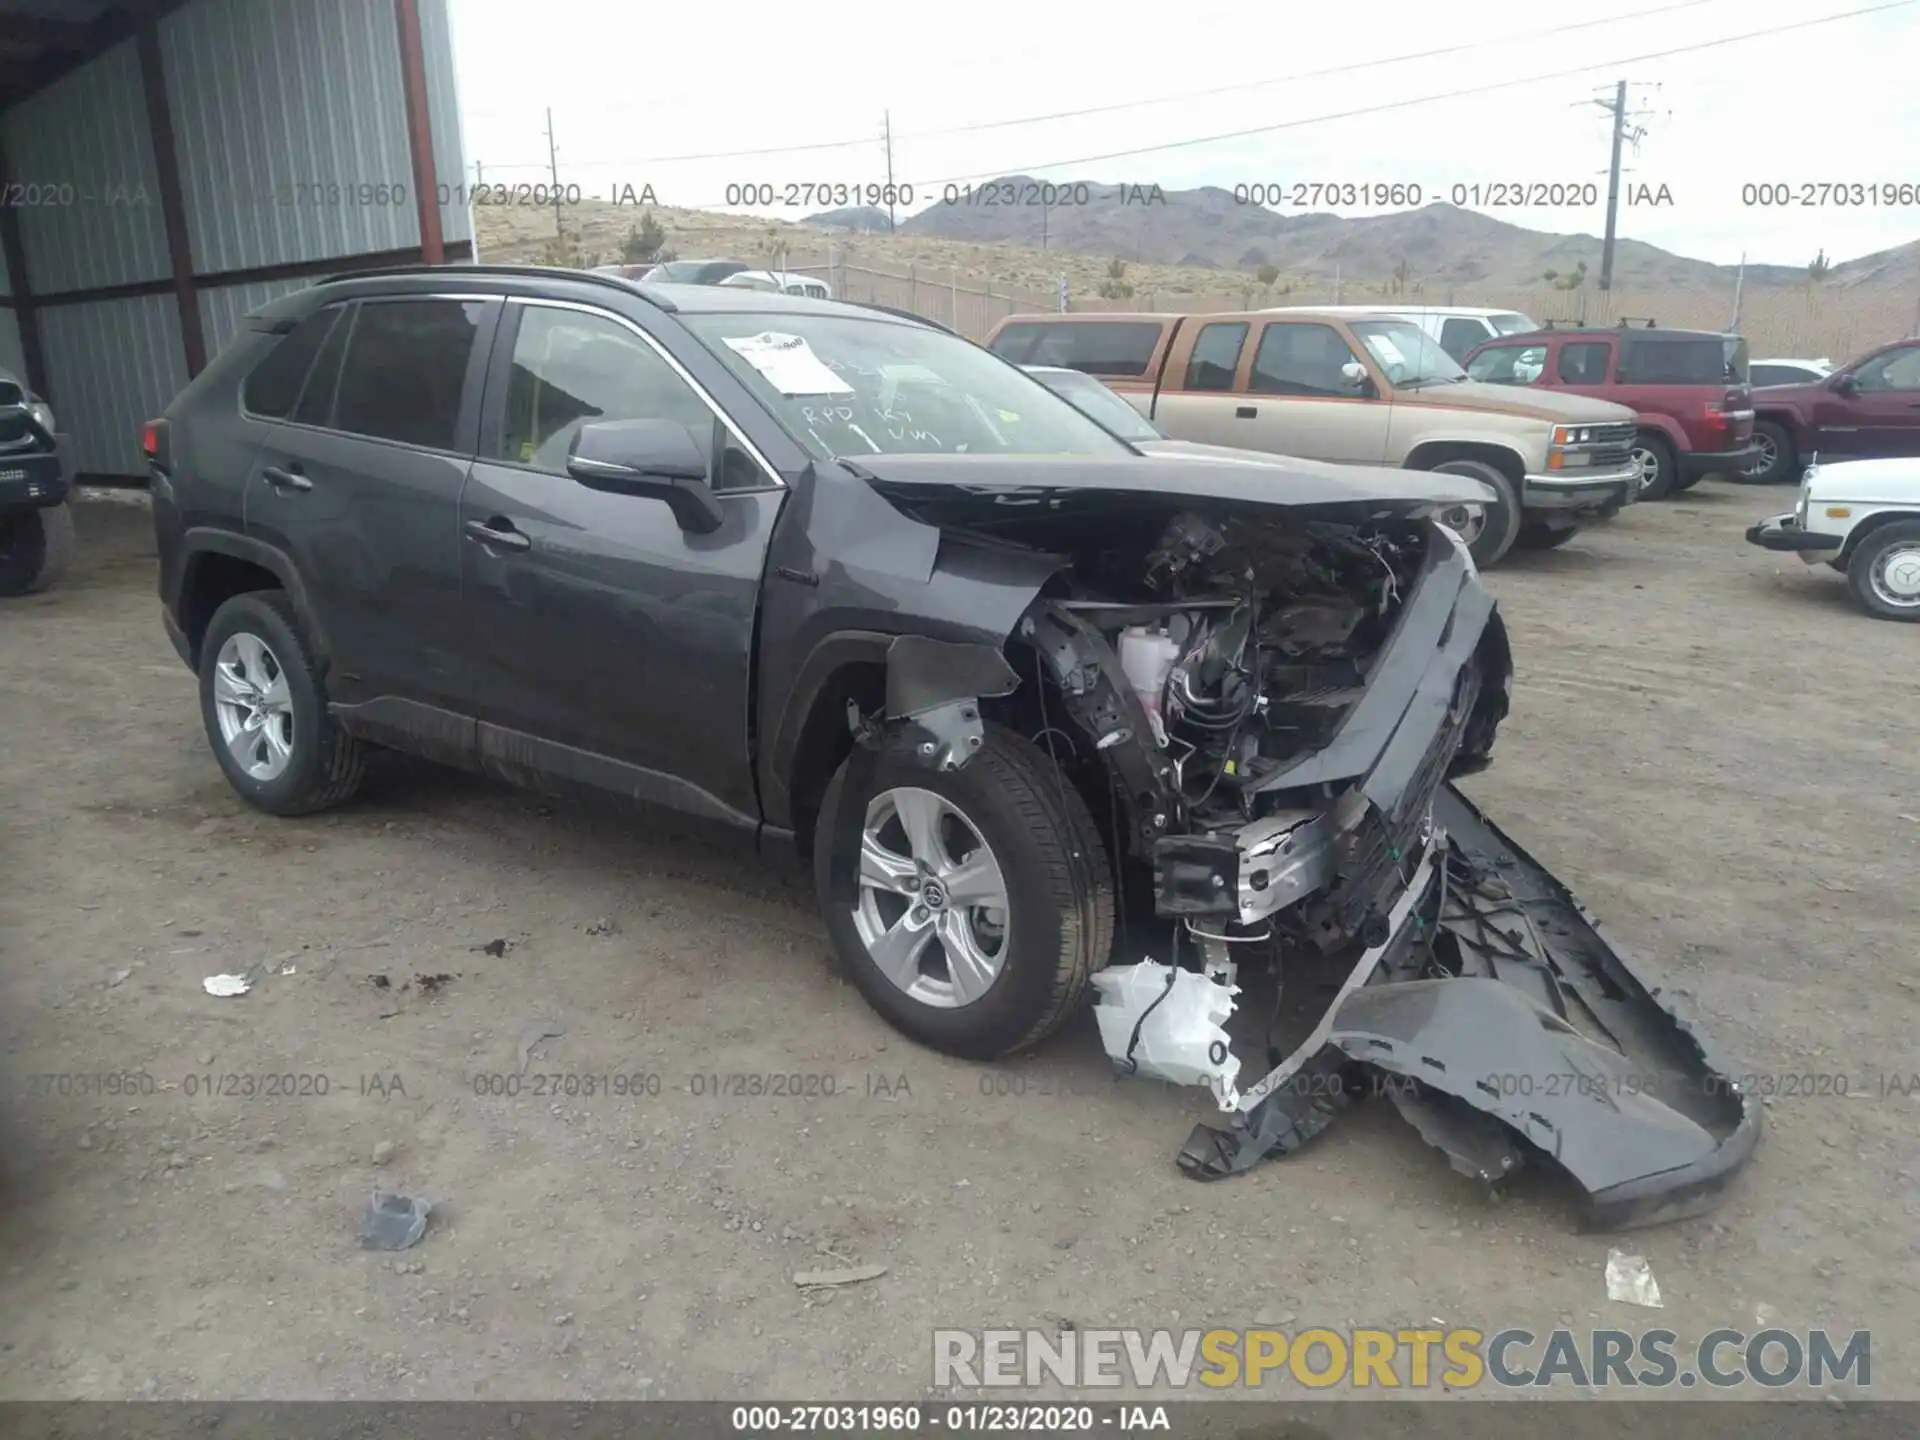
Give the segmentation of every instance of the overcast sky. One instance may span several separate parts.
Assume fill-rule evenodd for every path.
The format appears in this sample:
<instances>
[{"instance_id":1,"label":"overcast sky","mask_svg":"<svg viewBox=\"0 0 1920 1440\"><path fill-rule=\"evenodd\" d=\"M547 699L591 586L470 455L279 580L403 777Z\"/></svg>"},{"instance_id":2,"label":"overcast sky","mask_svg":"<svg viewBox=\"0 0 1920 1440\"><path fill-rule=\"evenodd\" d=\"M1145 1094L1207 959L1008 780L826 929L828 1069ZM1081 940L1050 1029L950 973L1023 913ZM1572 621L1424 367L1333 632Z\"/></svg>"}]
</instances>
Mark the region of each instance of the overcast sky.
<instances>
[{"instance_id":1,"label":"overcast sky","mask_svg":"<svg viewBox=\"0 0 1920 1440\"><path fill-rule=\"evenodd\" d=\"M661 203L801 218L810 208L726 206L729 185L876 184L886 177L882 119L890 113L894 181L914 186L919 209L952 184L1007 174L1181 187L1313 181L1421 185L1428 200L1447 198L1453 187L1504 181L1597 183L1601 205L1490 211L1529 229L1601 233L1611 118L1592 101L1629 80L1630 112L1646 133L1627 153L1627 186L1668 187L1672 205L1623 207L1620 233L1699 259L1803 264L1822 248L1835 262L1920 238L1919 2L1741 41L1733 37L1869 7L1877 0L1614 0L1369 0L1363 5L974 0L964 4L821 0L802 6L750 0L644 6L616 0L451 0L466 154L490 182L547 179L546 109L551 105L561 181L604 199L615 186L651 184ZM1746 206L1743 185L1906 184L1906 204ZM1242 139L1205 138L1283 125ZM802 145L794 153L731 154Z\"/></svg>"}]
</instances>

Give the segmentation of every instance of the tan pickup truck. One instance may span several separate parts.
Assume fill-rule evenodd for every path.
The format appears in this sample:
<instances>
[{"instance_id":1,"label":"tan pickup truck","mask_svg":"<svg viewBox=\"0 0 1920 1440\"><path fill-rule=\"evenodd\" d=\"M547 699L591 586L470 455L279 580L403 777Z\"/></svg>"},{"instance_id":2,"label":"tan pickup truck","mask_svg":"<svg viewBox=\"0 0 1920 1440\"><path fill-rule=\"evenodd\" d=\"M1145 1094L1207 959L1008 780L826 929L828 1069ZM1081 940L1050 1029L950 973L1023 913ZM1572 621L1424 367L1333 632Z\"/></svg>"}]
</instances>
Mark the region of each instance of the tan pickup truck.
<instances>
[{"instance_id":1,"label":"tan pickup truck","mask_svg":"<svg viewBox=\"0 0 1920 1440\"><path fill-rule=\"evenodd\" d=\"M1424 469L1474 476L1489 485L1496 498L1487 508L1464 512L1453 520L1480 566L1492 566L1517 542L1552 547L1571 537L1583 520L1613 515L1637 494L1634 413L1619 405L1564 393L1527 391L1471 381L1433 339L1407 320L1311 309L1201 315L1106 313L1015 315L1001 322L988 338L989 349L1018 365L1068 367L1099 377L1171 438L1338 462Z\"/></svg>"}]
</instances>

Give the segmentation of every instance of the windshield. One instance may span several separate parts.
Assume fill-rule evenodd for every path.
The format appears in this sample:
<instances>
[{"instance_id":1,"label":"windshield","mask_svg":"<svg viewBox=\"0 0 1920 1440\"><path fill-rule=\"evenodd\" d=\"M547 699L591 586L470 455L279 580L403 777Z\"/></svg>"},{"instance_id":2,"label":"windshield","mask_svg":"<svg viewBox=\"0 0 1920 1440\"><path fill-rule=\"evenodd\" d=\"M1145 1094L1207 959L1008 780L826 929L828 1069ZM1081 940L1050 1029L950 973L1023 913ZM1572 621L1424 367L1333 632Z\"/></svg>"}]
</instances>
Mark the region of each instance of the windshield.
<instances>
[{"instance_id":1,"label":"windshield","mask_svg":"<svg viewBox=\"0 0 1920 1440\"><path fill-rule=\"evenodd\" d=\"M822 459L908 453L1108 456L1133 453L1128 446L1018 368L947 332L880 319L775 312L682 315L687 327L756 394L810 452Z\"/></svg>"},{"instance_id":2,"label":"windshield","mask_svg":"<svg viewBox=\"0 0 1920 1440\"><path fill-rule=\"evenodd\" d=\"M1418 326L1410 322L1394 320L1356 320L1350 327L1395 388L1408 388L1428 384L1457 382L1466 378L1463 370L1441 347Z\"/></svg>"},{"instance_id":3,"label":"windshield","mask_svg":"<svg viewBox=\"0 0 1920 1440\"><path fill-rule=\"evenodd\" d=\"M1077 371L1060 369L1029 371L1043 384L1114 434L1131 442L1154 441L1167 438L1121 396L1097 379Z\"/></svg>"},{"instance_id":4,"label":"windshield","mask_svg":"<svg viewBox=\"0 0 1920 1440\"><path fill-rule=\"evenodd\" d=\"M1515 312L1493 314L1489 319L1490 324L1496 334L1503 335L1529 333L1539 329L1539 325L1529 316Z\"/></svg>"}]
</instances>

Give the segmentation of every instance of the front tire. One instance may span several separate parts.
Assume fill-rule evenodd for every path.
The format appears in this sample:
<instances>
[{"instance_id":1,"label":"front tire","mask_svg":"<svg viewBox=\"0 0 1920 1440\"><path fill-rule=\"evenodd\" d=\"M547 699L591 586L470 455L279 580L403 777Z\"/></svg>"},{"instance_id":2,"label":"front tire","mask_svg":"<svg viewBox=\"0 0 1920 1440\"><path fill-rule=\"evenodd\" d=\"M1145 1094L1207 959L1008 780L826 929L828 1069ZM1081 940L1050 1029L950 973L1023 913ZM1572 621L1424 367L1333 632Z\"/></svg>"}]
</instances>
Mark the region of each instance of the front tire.
<instances>
[{"instance_id":1,"label":"front tire","mask_svg":"<svg viewBox=\"0 0 1920 1440\"><path fill-rule=\"evenodd\" d=\"M1901 521L1879 527L1862 540L1850 558L1846 571L1850 589L1865 611L1878 618L1911 622L1920 621L1920 521Z\"/></svg>"},{"instance_id":2,"label":"front tire","mask_svg":"<svg viewBox=\"0 0 1920 1440\"><path fill-rule=\"evenodd\" d=\"M233 788L247 804L274 815L297 816L341 805L359 789L364 773L365 747L341 729L327 711L324 685L285 592L271 590L245 593L226 600L215 613L200 644L200 694L203 719L215 757Z\"/></svg>"},{"instance_id":3,"label":"front tire","mask_svg":"<svg viewBox=\"0 0 1920 1440\"><path fill-rule=\"evenodd\" d=\"M1522 510L1516 482L1490 463L1471 459L1453 459L1430 466L1431 472L1466 476L1483 481L1495 491L1496 500L1482 508L1477 524L1452 525L1467 543L1469 551L1477 567L1484 569L1496 564L1513 546L1521 528Z\"/></svg>"},{"instance_id":4,"label":"front tire","mask_svg":"<svg viewBox=\"0 0 1920 1440\"><path fill-rule=\"evenodd\" d=\"M1632 460L1640 474L1640 487L1637 498L1642 502L1652 502L1668 498L1676 485L1677 467L1673 452L1666 441L1655 435L1642 433L1634 441Z\"/></svg>"},{"instance_id":5,"label":"front tire","mask_svg":"<svg viewBox=\"0 0 1920 1440\"><path fill-rule=\"evenodd\" d=\"M0 597L17 597L41 591L57 583L69 569L74 547L74 529L70 506L65 502L53 506L0 513Z\"/></svg>"},{"instance_id":6,"label":"front tire","mask_svg":"<svg viewBox=\"0 0 1920 1440\"><path fill-rule=\"evenodd\" d=\"M983 744L960 769L940 773L893 752L879 756L863 793L853 793L849 760L825 793L814 837L815 882L827 931L843 967L873 1008L904 1034L934 1049L968 1059L990 1059L1030 1047L1057 1029L1083 999L1090 975L1108 962L1114 927L1112 869L1087 806L1048 757L1006 729L988 725ZM853 903L833 899L830 882L835 821L846 804L859 807L862 841Z\"/></svg>"},{"instance_id":7,"label":"front tire","mask_svg":"<svg viewBox=\"0 0 1920 1440\"><path fill-rule=\"evenodd\" d=\"M1743 473L1734 477L1742 482L1758 484L1783 482L1792 478L1798 467L1797 451L1791 433L1779 423L1768 420L1758 420L1754 427L1754 439L1760 449L1760 457Z\"/></svg>"}]
</instances>

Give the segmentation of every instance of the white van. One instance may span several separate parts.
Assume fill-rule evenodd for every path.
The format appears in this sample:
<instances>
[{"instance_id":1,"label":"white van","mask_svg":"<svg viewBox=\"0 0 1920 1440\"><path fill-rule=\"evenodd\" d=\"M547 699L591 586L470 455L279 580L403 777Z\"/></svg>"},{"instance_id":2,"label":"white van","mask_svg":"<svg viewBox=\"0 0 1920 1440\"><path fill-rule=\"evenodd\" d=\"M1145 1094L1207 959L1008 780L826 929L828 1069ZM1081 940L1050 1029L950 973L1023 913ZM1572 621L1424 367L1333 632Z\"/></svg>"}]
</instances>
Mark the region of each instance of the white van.
<instances>
[{"instance_id":1,"label":"white van","mask_svg":"<svg viewBox=\"0 0 1920 1440\"><path fill-rule=\"evenodd\" d=\"M1318 314L1379 317L1401 319L1419 326L1457 363L1463 362L1468 352L1486 340L1503 335L1525 333L1541 329L1539 323L1526 314L1506 309L1463 306L1443 306L1409 307L1384 303L1376 305L1291 307L1271 307L1266 313L1309 309Z\"/></svg>"},{"instance_id":2,"label":"white van","mask_svg":"<svg viewBox=\"0 0 1920 1440\"><path fill-rule=\"evenodd\" d=\"M825 300L833 298L829 287L825 282L814 277L788 272L777 272L762 270L743 270L727 276L717 283L722 287L742 288Z\"/></svg>"}]
</instances>

